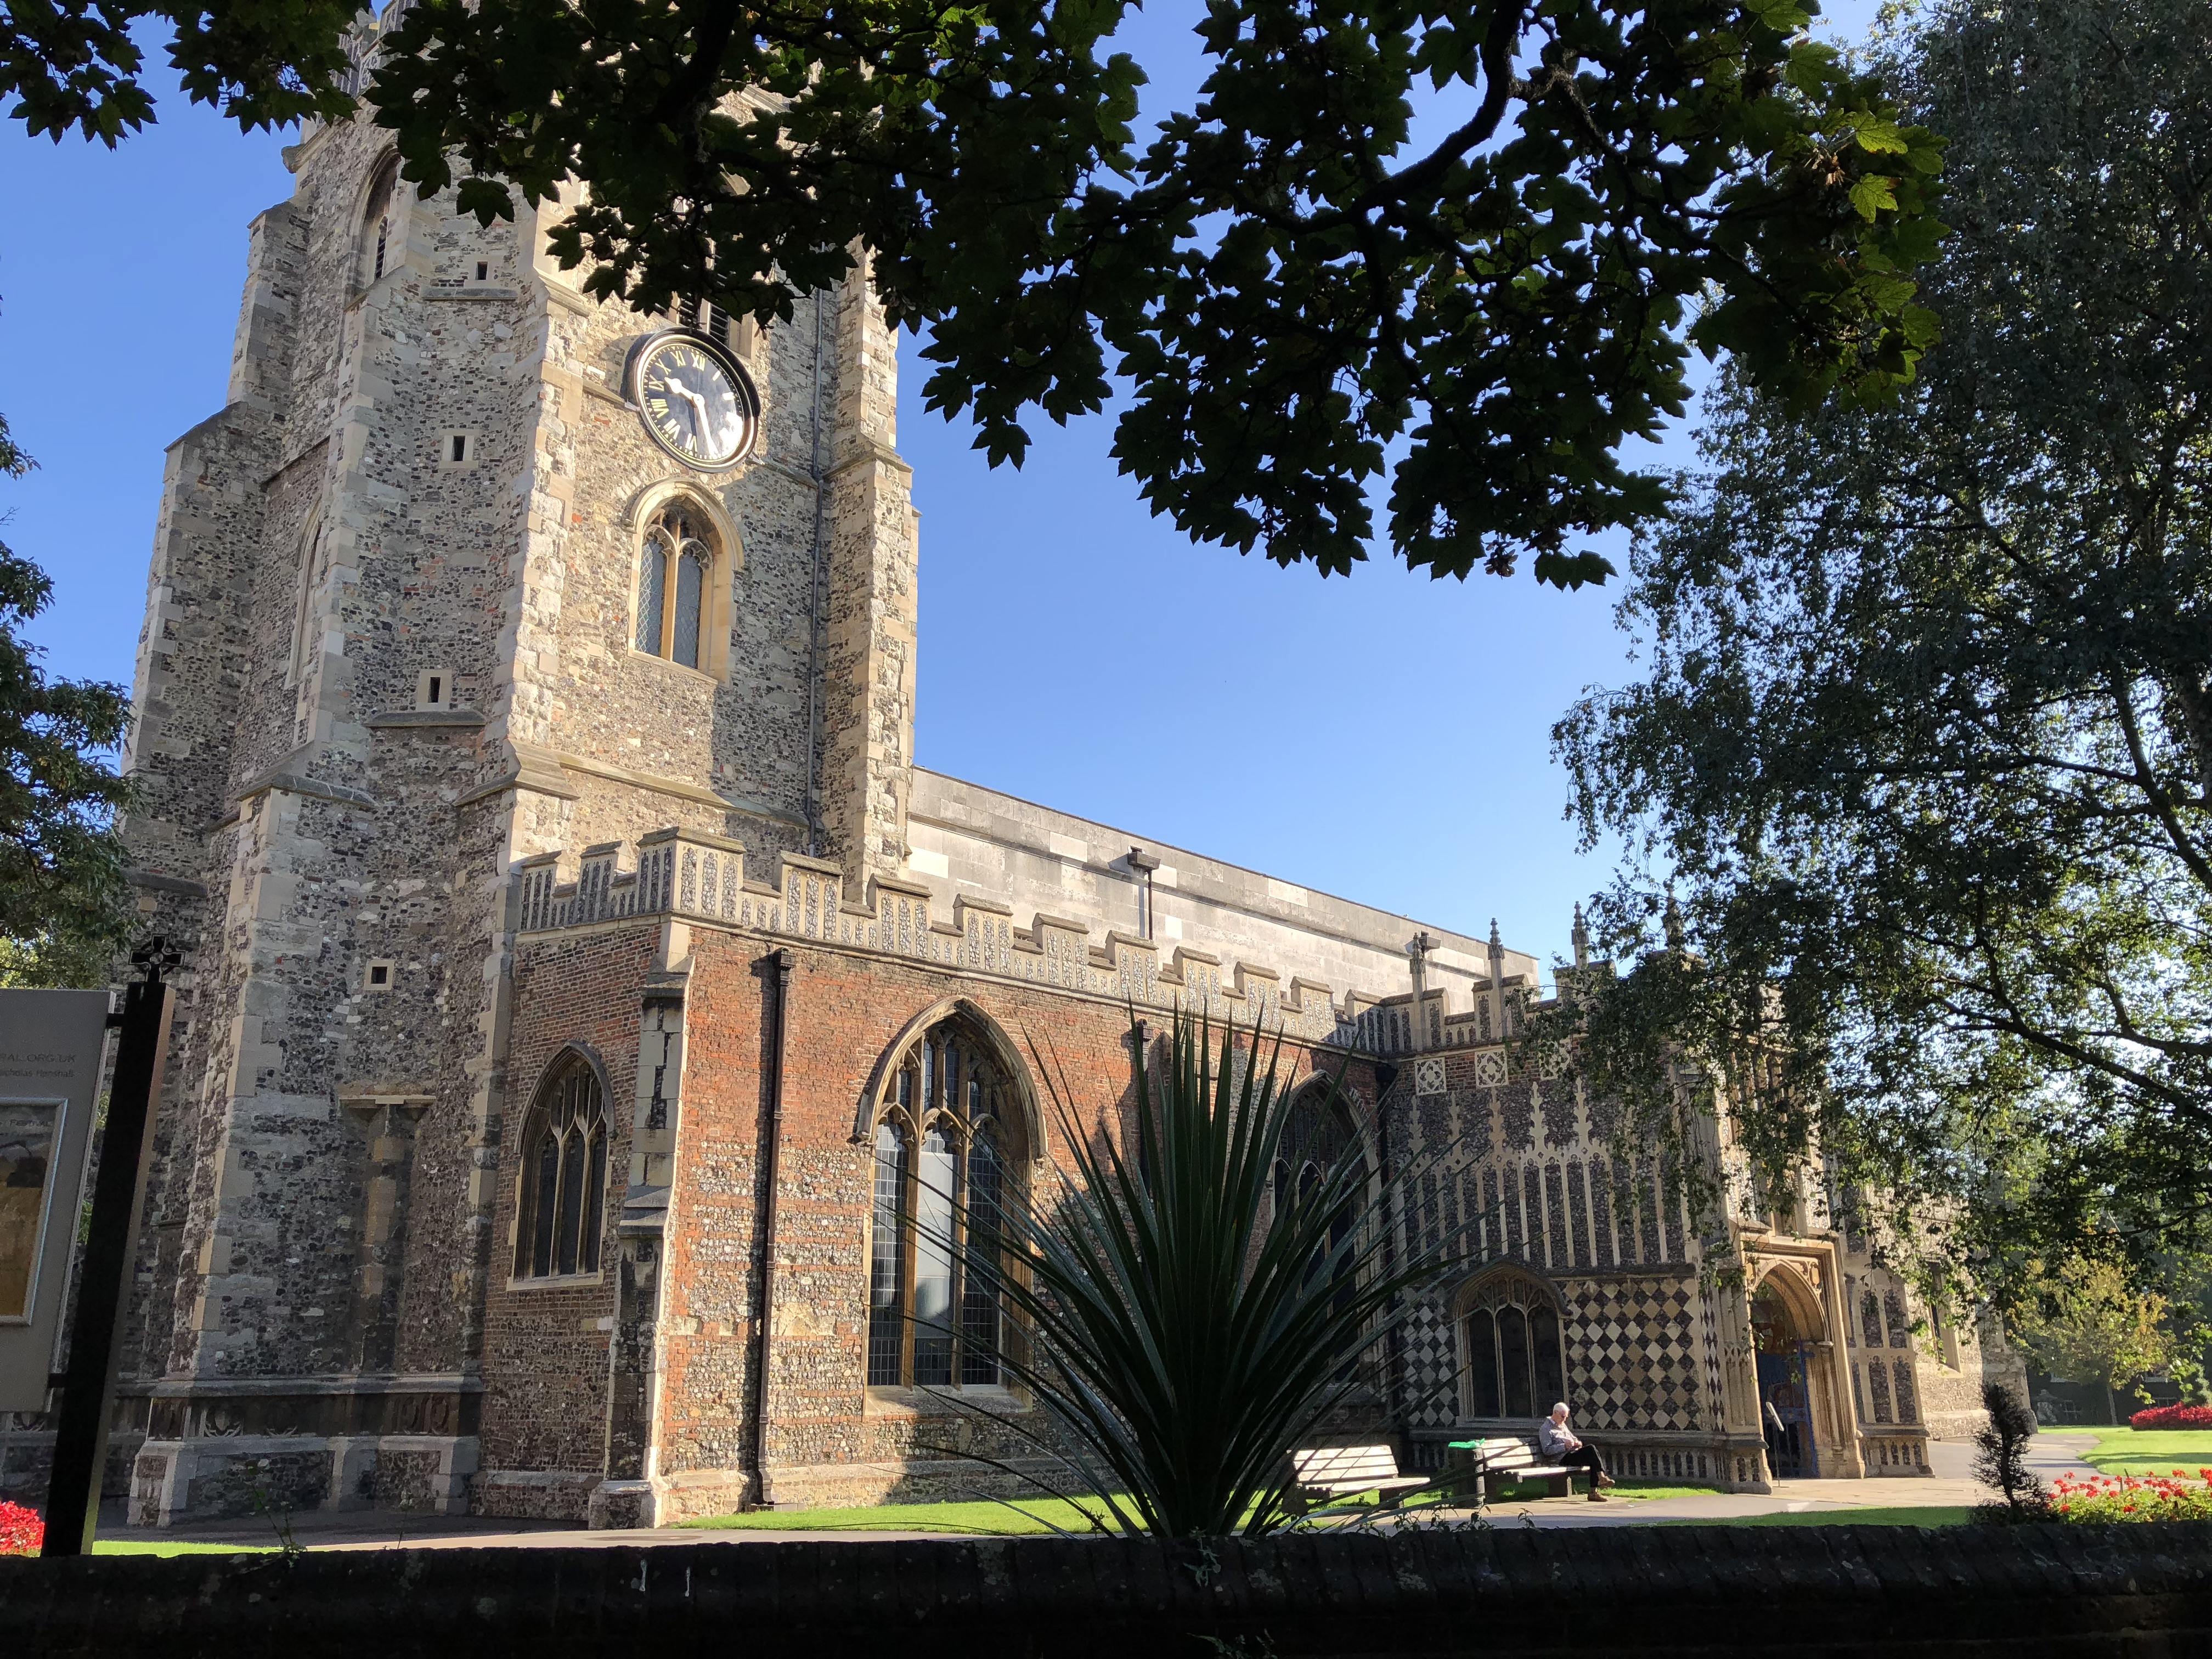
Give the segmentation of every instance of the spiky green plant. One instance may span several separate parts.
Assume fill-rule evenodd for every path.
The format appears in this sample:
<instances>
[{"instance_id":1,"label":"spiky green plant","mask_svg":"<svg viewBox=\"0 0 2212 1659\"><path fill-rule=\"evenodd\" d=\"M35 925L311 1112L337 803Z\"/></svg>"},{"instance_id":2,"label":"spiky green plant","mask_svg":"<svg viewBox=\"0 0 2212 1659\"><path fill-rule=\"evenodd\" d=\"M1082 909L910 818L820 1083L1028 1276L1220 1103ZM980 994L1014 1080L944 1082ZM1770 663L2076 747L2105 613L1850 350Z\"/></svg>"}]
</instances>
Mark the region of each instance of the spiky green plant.
<instances>
[{"instance_id":1,"label":"spiky green plant","mask_svg":"<svg viewBox=\"0 0 2212 1659\"><path fill-rule=\"evenodd\" d=\"M1086 1127L1063 1072L1031 1042L1058 1121L1067 1180L1059 1200L1038 1213L969 1218L968 1271L997 1274L1009 1316L998 1360L1051 1420L1055 1436L1024 1433L1066 1467L1118 1527L1174 1538L1266 1533L1290 1520L1290 1455L1363 1385L1371 1355L1401 1316L1404 1295L1442 1271L1437 1259L1394 1261L1388 1224L1398 1182L1371 1179L1360 1157L1346 1154L1277 1195L1277 1164L1298 1170L1313 1151L1292 1133L1292 1081L1281 1073L1282 1043L1255 1028L1245 1033L1249 1065L1235 1065L1237 1030L1223 1028L1217 1053L1206 1020L1181 1015L1173 1024L1172 1056L1158 1098L1140 1067L1133 1120L1122 1133Z\"/></svg>"}]
</instances>

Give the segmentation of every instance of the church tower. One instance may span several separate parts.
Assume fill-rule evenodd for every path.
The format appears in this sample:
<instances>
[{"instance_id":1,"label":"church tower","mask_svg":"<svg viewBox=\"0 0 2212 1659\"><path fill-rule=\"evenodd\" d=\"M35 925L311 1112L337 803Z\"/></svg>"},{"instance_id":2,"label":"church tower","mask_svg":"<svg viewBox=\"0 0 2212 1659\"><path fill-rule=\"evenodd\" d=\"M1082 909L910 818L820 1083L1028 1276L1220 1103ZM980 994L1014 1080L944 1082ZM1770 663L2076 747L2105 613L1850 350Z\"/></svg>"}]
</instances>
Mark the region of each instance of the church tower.
<instances>
[{"instance_id":1,"label":"church tower","mask_svg":"<svg viewBox=\"0 0 2212 1659\"><path fill-rule=\"evenodd\" d=\"M552 207L485 228L402 182L383 134L362 120L316 129L287 154L295 193L257 218L226 405L170 448L139 653L127 766L143 793L125 826L144 921L186 953L143 1240L118 1449L134 1443L133 1518L143 1523L216 1506L258 1440L271 1495L294 1504L337 1501L349 1438L385 1447L360 1496L456 1507L467 1481L488 1274L493 1174L512 1105L503 1067L518 862L558 850L568 867L592 848L670 826L740 845L759 865L817 859L854 893L905 866L915 686L916 536L907 469L896 451L896 342L858 273L769 329L709 313L656 318L589 299L543 252Z\"/></svg>"}]
</instances>

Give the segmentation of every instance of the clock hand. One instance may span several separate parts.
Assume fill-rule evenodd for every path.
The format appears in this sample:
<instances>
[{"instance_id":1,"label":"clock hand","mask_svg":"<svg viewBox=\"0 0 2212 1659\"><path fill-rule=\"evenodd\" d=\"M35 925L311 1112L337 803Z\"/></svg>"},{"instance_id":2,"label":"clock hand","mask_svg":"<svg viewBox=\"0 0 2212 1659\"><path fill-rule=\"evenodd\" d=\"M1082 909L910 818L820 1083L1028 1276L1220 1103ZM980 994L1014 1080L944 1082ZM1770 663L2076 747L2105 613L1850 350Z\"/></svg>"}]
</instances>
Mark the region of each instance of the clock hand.
<instances>
[{"instance_id":1,"label":"clock hand","mask_svg":"<svg viewBox=\"0 0 2212 1659\"><path fill-rule=\"evenodd\" d=\"M703 404L698 394L682 382L672 377L668 382L670 391L690 404L693 413L693 429L695 436L703 436Z\"/></svg>"}]
</instances>

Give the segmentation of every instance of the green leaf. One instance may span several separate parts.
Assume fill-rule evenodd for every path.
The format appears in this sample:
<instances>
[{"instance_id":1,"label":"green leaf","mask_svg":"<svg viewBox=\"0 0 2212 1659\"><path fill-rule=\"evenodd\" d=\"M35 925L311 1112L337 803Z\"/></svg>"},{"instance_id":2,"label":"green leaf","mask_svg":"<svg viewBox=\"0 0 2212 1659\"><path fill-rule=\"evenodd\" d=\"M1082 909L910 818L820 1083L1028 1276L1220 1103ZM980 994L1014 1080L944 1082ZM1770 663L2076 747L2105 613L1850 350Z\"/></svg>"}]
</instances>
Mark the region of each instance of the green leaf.
<instances>
[{"instance_id":1,"label":"green leaf","mask_svg":"<svg viewBox=\"0 0 2212 1659\"><path fill-rule=\"evenodd\" d=\"M1555 586L1564 591L1577 591L1586 585L1601 586L1618 571L1612 562L1593 550L1573 555L1547 550L1538 554L1534 562L1534 573L1538 581Z\"/></svg>"},{"instance_id":2,"label":"green leaf","mask_svg":"<svg viewBox=\"0 0 2212 1659\"><path fill-rule=\"evenodd\" d=\"M1895 179L1881 176L1868 176L1855 182L1849 193L1850 203L1864 220L1871 223L1881 211L1895 209L1898 204L1895 194Z\"/></svg>"}]
</instances>

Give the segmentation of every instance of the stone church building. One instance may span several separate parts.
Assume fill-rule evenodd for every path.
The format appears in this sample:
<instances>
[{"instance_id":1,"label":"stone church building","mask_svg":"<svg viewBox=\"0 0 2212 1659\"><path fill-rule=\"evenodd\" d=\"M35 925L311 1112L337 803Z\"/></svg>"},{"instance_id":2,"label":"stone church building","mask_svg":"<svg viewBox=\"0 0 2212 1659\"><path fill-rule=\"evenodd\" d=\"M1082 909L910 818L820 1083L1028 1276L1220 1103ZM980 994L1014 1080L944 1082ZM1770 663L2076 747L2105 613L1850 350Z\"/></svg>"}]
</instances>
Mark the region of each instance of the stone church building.
<instances>
[{"instance_id":1,"label":"stone church building","mask_svg":"<svg viewBox=\"0 0 2212 1659\"><path fill-rule=\"evenodd\" d=\"M951 1495L979 1484L959 1450L1020 1448L994 1426L1031 1409L989 1358L1001 1309L896 1224L936 1189L1010 1205L1047 1200L1065 1152L1031 1054L1048 1044L1087 1111L1114 1125L1176 1007L1282 1028L1301 1076L1350 1065L1340 1143L1381 1169L1420 1169L1402 1235L1477 1243L1485 1263L1441 1288L1396 1346L1375 1412L1408 1468L1438 1468L1447 1441L1533 1419L1562 1396L1626 1474L1755 1489L1774 1476L1924 1472L1928 1442L1972 1420L1982 1362L1973 1332L1934 1328L1819 1206L1701 1230L1571 1088L1524 1074L1506 1040L1540 993L1538 956L1296 885L920 768L913 752L920 534L895 429L896 344L858 276L766 331L711 313L652 317L587 299L544 252L547 212L484 228L402 185L377 130L358 122L313 129L289 155L295 193L258 216L224 405L170 448L137 664L128 765L145 793L126 828L146 923L186 950L116 1428L133 1521L149 1527L275 1502L648 1523L735 1510ZM19 1423L0 1452L27 1480L46 1436Z\"/></svg>"}]
</instances>

